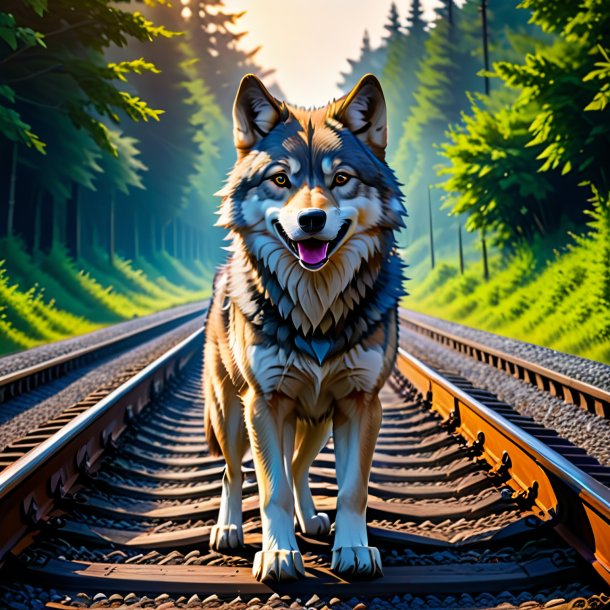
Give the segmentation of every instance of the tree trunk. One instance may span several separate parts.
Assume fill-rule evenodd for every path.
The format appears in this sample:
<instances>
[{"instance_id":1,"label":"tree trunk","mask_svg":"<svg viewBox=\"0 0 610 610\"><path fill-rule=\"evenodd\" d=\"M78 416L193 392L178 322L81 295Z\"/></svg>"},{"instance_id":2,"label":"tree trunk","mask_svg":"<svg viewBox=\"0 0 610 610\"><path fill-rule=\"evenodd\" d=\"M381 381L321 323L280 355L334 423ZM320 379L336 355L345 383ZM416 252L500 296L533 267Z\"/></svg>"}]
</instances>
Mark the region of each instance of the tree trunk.
<instances>
[{"instance_id":1,"label":"tree trunk","mask_svg":"<svg viewBox=\"0 0 610 610\"><path fill-rule=\"evenodd\" d=\"M461 223L458 226L458 242L459 260L460 274L464 275L464 258L463 247L462 236Z\"/></svg>"},{"instance_id":2,"label":"tree trunk","mask_svg":"<svg viewBox=\"0 0 610 610\"><path fill-rule=\"evenodd\" d=\"M54 242L62 246L66 246L67 241L66 228L67 206L67 200L60 198L54 198Z\"/></svg>"},{"instance_id":3,"label":"tree trunk","mask_svg":"<svg viewBox=\"0 0 610 610\"><path fill-rule=\"evenodd\" d=\"M178 254L177 241L177 233L178 235L177 226L177 221L175 218L172 223L172 233L173 237L172 242L172 254L174 258L177 258Z\"/></svg>"},{"instance_id":4,"label":"tree trunk","mask_svg":"<svg viewBox=\"0 0 610 610\"><path fill-rule=\"evenodd\" d=\"M40 248L41 233L42 223L42 190L38 189L35 196L34 207L34 222L32 242L32 253L33 253Z\"/></svg>"},{"instance_id":5,"label":"tree trunk","mask_svg":"<svg viewBox=\"0 0 610 610\"><path fill-rule=\"evenodd\" d=\"M109 213L108 254L108 259L110 264L114 266L115 250L115 192L116 191L112 190L110 198Z\"/></svg>"},{"instance_id":6,"label":"tree trunk","mask_svg":"<svg viewBox=\"0 0 610 610\"><path fill-rule=\"evenodd\" d=\"M429 238L430 246L431 268L434 269L435 267L435 258L434 239L433 226L432 209L431 198L430 187L428 187L428 200L429 222Z\"/></svg>"},{"instance_id":7,"label":"tree trunk","mask_svg":"<svg viewBox=\"0 0 610 610\"><path fill-rule=\"evenodd\" d=\"M149 255L154 256L157 250L156 227L155 218L151 215L149 218L150 239L149 246Z\"/></svg>"},{"instance_id":8,"label":"tree trunk","mask_svg":"<svg viewBox=\"0 0 610 610\"><path fill-rule=\"evenodd\" d=\"M484 230L482 230L481 235L482 254L483 260L484 279L487 281L489 280L489 270L488 261L487 248L485 234Z\"/></svg>"},{"instance_id":9,"label":"tree trunk","mask_svg":"<svg viewBox=\"0 0 610 610\"><path fill-rule=\"evenodd\" d=\"M133 216L133 259L136 260L139 256L140 247L139 242L139 233L138 218L137 213L134 209Z\"/></svg>"},{"instance_id":10,"label":"tree trunk","mask_svg":"<svg viewBox=\"0 0 610 610\"><path fill-rule=\"evenodd\" d=\"M69 255L76 260L81 256L81 225L79 203L79 187L77 183L73 181L72 186L71 195L67 202L66 211L66 243Z\"/></svg>"},{"instance_id":11,"label":"tree trunk","mask_svg":"<svg viewBox=\"0 0 610 610\"><path fill-rule=\"evenodd\" d=\"M9 188L7 220L7 228L6 233L9 238L14 234L14 215L16 192L16 179L18 155L18 145L16 141L13 145L13 149L11 165Z\"/></svg>"},{"instance_id":12,"label":"tree trunk","mask_svg":"<svg viewBox=\"0 0 610 610\"><path fill-rule=\"evenodd\" d=\"M489 72L489 60L488 37L487 8L487 0L481 0L482 33L483 41L484 67L485 73ZM490 82L489 78L486 74L484 77L485 93L488 96L490 92Z\"/></svg>"},{"instance_id":13,"label":"tree trunk","mask_svg":"<svg viewBox=\"0 0 610 610\"><path fill-rule=\"evenodd\" d=\"M40 235L39 250L45 253L49 253L52 248L54 240L55 214L55 203L53 195L49 191L45 191L43 196L41 210L41 230Z\"/></svg>"}]
</instances>

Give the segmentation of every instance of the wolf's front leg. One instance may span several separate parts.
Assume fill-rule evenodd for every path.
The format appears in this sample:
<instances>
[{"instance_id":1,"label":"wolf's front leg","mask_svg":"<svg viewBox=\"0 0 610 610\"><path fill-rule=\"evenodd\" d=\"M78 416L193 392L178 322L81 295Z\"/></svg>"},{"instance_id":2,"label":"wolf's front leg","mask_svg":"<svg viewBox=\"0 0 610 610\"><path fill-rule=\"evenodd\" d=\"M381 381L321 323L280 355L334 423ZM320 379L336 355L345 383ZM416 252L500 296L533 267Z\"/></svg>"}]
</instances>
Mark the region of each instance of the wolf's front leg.
<instances>
[{"instance_id":1,"label":"wolf's front leg","mask_svg":"<svg viewBox=\"0 0 610 610\"><path fill-rule=\"evenodd\" d=\"M222 483L222 490L220 508L216 525L212 528L210 536L210 548L223 552L243 545L242 512L242 460L247 444L247 435L243 420L241 400L227 377L216 378L207 380L206 403L214 437L219 446L226 461L226 465ZM223 368L219 373L226 375Z\"/></svg>"},{"instance_id":2,"label":"wolf's front leg","mask_svg":"<svg viewBox=\"0 0 610 610\"><path fill-rule=\"evenodd\" d=\"M381 422L382 412L378 396L362 393L357 393L338 402L333 421L333 429L338 487L337 512L331 569L340 575L364 578L372 578L382 574L380 555L377 548L368 546L368 540L366 528L366 513L369 475L375 446Z\"/></svg>"},{"instance_id":3,"label":"wolf's front leg","mask_svg":"<svg viewBox=\"0 0 610 610\"><path fill-rule=\"evenodd\" d=\"M294 531L294 502L291 482L288 478L286 464L290 464L294 441L295 418L293 401L277 396L268 401L250 388L244 398L245 416L258 483L262 524L262 551L256 553L253 568L253 573L257 579L264 581L281 581L294 580L305 574L301 555L298 549Z\"/></svg>"},{"instance_id":4,"label":"wolf's front leg","mask_svg":"<svg viewBox=\"0 0 610 610\"><path fill-rule=\"evenodd\" d=\"M294 479L294 489L297 502L296 507L296 517L302 532L311 535L327 535L330 530L330 519L326 513L317 513L309 485L309 468L326 443L330 435L331 419L315 424L311 424L303 420L298 420L296 426L296 446L292 462L292 471Z\"/></svg>"}]
</instances>

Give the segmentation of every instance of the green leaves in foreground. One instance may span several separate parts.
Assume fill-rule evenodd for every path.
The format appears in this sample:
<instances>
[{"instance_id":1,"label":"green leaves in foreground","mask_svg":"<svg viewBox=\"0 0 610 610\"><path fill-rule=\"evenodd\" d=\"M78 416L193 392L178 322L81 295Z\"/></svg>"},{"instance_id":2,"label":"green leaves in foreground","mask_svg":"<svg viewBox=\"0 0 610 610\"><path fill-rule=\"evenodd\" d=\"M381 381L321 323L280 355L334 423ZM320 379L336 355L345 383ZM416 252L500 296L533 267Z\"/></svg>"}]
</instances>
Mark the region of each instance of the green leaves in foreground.
<instances>
[{"instance_id":1,"label":"green leaves in foreground","mask_svg":"<svg viewBox=\"0 0 610 610\"><path fill-rule=\"evenodd\" d=\"M520 6L532 10L532 23L557 36L551 43L526 56L522 62L498 62L494 64L495 76L515 92L515 98L489 110L481 110L473 103L472 117L465 117L461 126L450 131L450 142L442 148L452 164L444 173L451 176L443 186L453 194L453 213L469 213L467 226L472 229L485 227L496 231L496 240L501 246L512 245L523 237L530 239L536 234L544 235L558 226L563 217L582 224L584 211L589 205L578 184L585 182L595 185L604 192L609 191L607 151L610 147L610 117L607 106L610 99L610 58L608 36L610 29L610 11L605 0L582 0L575 2L540 0L523 0Z\"/></svg>"},{"instance_id":2,"label":"green leaves in foreground","mask_svg":"<svg viewBox=\"0 0 610 610\"><path fill-rule=\"evenodd\" d=\"M117 154L104 122L119 123L122 114L136 121L158 120L162 111L150 108L145 101L120 87L130 75L157 71L154 65L143 58L109 64L103 56L109 46L125 47L131 38L143 42L172 37L177 34L147 20L141 13L122 10L109 0L55 0L50 4L45 0L9 0L3 3L0 18L0 130L10 139L44 152L45 134L37 132L33 125L41 108L68 116L77 128L83 128L101 149Z\"/></svg>"},{"instance_id":3,"label":"green leaves in foreground","mask_svg":"<svg viewBox=\"0 0 610 610\"><path fill-rule=\"evenodd\" d=\"M548 176L531 172L537 161L537 151L526 146L531 138L529 127L536 113L535 107L517 109L506 102L510 97L506 91L494 93L490 102L482 96L471 99L471 115L463 115L462 124L449 131L449 143L442 145L442 152L451 162L449 166L440 168L440 174L449 176L442 186L450 193L448 202L454 214L467 214L466 228L471 231L485 228L493 232L497 243L503 247L519 239L530 239L548 220L548 216L553 214L550 196L553 191L553 186Z\"/></svg>"}]
</instances>

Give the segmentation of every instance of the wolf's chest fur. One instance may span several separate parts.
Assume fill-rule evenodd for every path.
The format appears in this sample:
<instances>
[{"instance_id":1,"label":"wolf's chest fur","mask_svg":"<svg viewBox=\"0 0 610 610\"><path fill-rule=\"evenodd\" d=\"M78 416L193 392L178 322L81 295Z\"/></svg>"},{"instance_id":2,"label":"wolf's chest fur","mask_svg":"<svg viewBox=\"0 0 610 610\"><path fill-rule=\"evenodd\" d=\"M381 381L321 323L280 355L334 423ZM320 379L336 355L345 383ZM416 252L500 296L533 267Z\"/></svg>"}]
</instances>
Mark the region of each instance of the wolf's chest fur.
<instances>
[{"instance_id":1,"label":"wolf's chest fur","mask_svg":"<svg viewBox=\"0 0 610 610\"><path fill-rule=\"evenodd\" d=\"M395 280L401 271L401 264L396 254L388 250L379 257L378 265L363 265L341 292L329 295L319 318L321 323L314 327L303 323L307 313L297 298L292 301L288 287L270 269L249 267L248 258L239 258L239 252L235 252L216 288L225 292L225 307L226 325L234 359L237 386L243 380L256 387L266 396L280 394L295 401L299 417L317 422L330 415L333 404L355 392L374 393L387 376L396 351L396 329L395 310L400 291ZM323 320L331 320L326 327Z\"/></svg>"}]
</instances>

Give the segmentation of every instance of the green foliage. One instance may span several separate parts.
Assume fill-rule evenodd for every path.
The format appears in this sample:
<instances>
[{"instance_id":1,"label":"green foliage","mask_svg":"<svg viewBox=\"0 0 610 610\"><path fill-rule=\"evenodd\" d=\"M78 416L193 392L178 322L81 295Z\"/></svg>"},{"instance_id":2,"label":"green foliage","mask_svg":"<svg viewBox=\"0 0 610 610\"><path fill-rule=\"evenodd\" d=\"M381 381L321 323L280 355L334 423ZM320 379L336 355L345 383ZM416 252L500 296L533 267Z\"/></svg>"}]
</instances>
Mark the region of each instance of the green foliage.
<instances>
[{"instance_id":1,"label":"green foliage","mask_svg":"<svg viewBox=\"0 0 610 610\"><path fill-rule=\"evenodd\" d=\"M517 109L511 102L514 96L501 89L489 98L478 96L471 99L471 114L464 114L461 123L449 130L449 142L442 145L442 152L451 163L439 171L440 175L449 175L441 185L450 195L446 205L451 206L453 215L467 214L466 228L471 231L486 229L493 234L496 242L504 248L524 239L530 240L543 226L547 231L559 219L552 196L554 187L548 175L537 174L531 170L536 165L537 151L527 146L531 138L529 128L539 109L534 105Z\"/></svg>"},{"instance_id":2,"label":"green foliage","mask_svg":"<svg viewBox=\"0 0 610 610\"><path fill-rule=\"evenodd\" d=\"M189 49L183 44L183 53L186 58L180 66L185 78L181 85L188 95L184 102L191 111L189 120L193 141L197 147L194 169L183 192L186 212L195 222L212 227L215 222L214 194L222 182L224 171L220 149L227 134L231 133L229 122L223 113L210 89L201 75L199 68L200 60L189 56Z\"/></svg>"},{"instance_id":3,"label":"green foliage","mask_svg":"<svg viewBox=\"0 0 610 610\"><path fill-rule=\"evenodd\" d=\"M464 276L459 275L455 266L439 265L426 281L410 287L411 295L405 299L404 305L422 312L566 352L610 363L610 198L602 198L595 192L592 200L593 208L589 213L591 220L587 234L573 235L573 243L548 259L548 249L557 245L557 235L552 235L544 240L538 239L527 245L523 243L509 258L496 256L492 262L492 274L489 282L482 281L480 270L468 268Z\"/></svg>"},{"instance_id":4,"label":"green foliage","mask_svg":"<svg viewBox=\"0 0 610 610\"><path fill-rule=\"evenodd\" d=\"M4 48L0 45L1 85L4 90L1 116L5 137L37 147L38 140L45 141L45 133L34 135L29 128L31 117L41 105L58 110L70 119L76 127L86 130L99 147L114 152L103 118L117 123L121 112L135 120L158 119L159 112L149 107L139 98L117 88L116 81L125 82L127 74L155 70L153 65L142 60L125 61L118 64L105 62L104 52L111 45L125 47L130 39L151 41L160 37L172 37L174 33L161 26L156 26L139 13L120 10L109 1L87 0L75 4L69 0L57 0L50 5L43 1L10 0L4 3L0 15L0 38L4 43ZM20 102L19 108L14 104Z\"/></svg>"},{"instance_id":5,"label":"green foliage","mask_svg":"<svg viewBox=\"0 0 610 610\"><path fill-rule=\"evenodd\" d=\"M603 111L607 94L609 76L608 51L608 32L610 28L610 11L602 0L586 0L576 3L550 3L540 0L524 0L520 6L532 10L532 21L543 30L557 35L554 43L527 56L522 63L499 62L494 66L497 75L509 86L519 90L516 108L536 104L541 111L529 126L533 137L528 145L538 148L539 171L559 170L562 174L577 173L576 179L590 181L604 189L608 188L604 156L610 144L610 122Z\"/></svg>"},{"instance_id":6,"label":"green foliage","mask_svg":"<svg viewBox=\"0 0 610 610\"><path fill-rule=\"evenodd\" d=\"M98 162L101 172L97 179L96 186L110 197L113 191L118 191L126 195L129 194L131 188L143 189L143 174L148 168L140 161L139 156L138 141L134 138L123 135L119 130L109 130L108 136L116 155L105 151L100 157Z\"/></svg>"},{"instance_id":7,"label":"green foliage","mask_svg":"<svg viewBox=\"0 0 610 610\"><path fill-rule=\"evenodd\" d=\"M407 107L401 137L393 161L400 179L405 185L405 191L413 226L422 227L428 212L425 208L427 185L437 183L436 168L441 160L438 154L437 144L443 141L448 126L459 121L461 114L468 106L467 90L482 90L482 80L476 76L482 65L477 53L481 45L478 35L479 19L476 12L478 4L470 0L462 8L452 7L453 19L451 23L445 13L439 13L428 35L424 38L420 61L417 65L415 89L413 95L413 103Z\"/></svg>"},{"instance_id":8,"label":"green foliage","mask_svg":"<svg viewBox=\"0 0 610 610\"><path fill-rule=\"evenodd\" d=\"M166 279L161 283L156 276L153 281L133 263L119 258L113 267L108 266L100 252L86 272L70 259L63 248L56 247L50 255L36 261L29 258L19 240L0 240L0 258L5 257L0 266L0 353L7 353L95 330L105 324L138 316L204 298L209 295L210 273L197 275L188 272L182 277L176 273L170 282ZM48 294L58 295L49 299ZM173 265L174 260L168 257Z\"/></svg>"},{"instance_id":9,"label":"green foliage","mask_svg":"<svg viewBox=\"0 0 610 610\"><path fill-rule=\"evenodd\" d=\"M470 113L448 132L449 140L441 148L450 165L440 172L449 177L442 186L450 194L448 201L453 213L469 215L466 225L469 230L487 229L502 248L514 249L521 240L555 231L566 218L580 224L584 222L583 210L587 207L586 197L576 188L580 182L589 182L608 189L606 152L610 143L610 123L605 109L610 85L610 62L606 45L610 19L606 6L597 0L574 3L557 3L538 0L524 0L520 6L532 11L531 22L552 36L547 45L540 45L519 60L494 62L494 76L500 79L502 87L488 100L478 97L472 102Z\"/></svg>"},{"instance_id":10,"label":"green foliage","mask_svg":"<svg viewBox=\"0 0 610 610\"><path fill-rule=\"evenodd\" d=\"M595 62L595 70L593 70L583 77L583 82L591 81L596 79L601 81L599 88L593 99L585 108L586 111L603 111L606 107L610 99L610 58L607 51L602 47L598 45L597 49L605 61Z\"/></svg>"}]
</instances>

